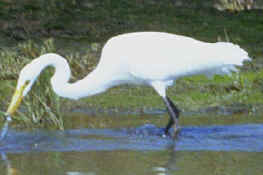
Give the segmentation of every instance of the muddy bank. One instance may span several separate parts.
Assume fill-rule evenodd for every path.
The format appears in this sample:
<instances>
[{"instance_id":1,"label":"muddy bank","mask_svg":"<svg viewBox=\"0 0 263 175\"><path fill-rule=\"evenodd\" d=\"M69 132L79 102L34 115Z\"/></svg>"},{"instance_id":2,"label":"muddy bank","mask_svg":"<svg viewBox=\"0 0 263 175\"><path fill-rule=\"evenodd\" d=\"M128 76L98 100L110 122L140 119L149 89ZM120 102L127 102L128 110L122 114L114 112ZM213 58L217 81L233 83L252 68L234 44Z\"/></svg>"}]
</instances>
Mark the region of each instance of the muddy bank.
<instances>
[{"instance_id":1,"label":"muddy bank","mask_svg":"<svg viewBox=\"0 0 263 175\"><path fill-rule=\"evenodd\" d=\"M226 106L221 106L205 107L195 110L181 109L180 111L181 116L185 116L189 117L198 115L199 116L216 115L225 116L229 116L238 114L257 115L261 114L263 111L263 105L258 105L254 106L245 104L232 104L234 105ZM164 108L153 108L133 110L123 109L96 109L88 107L87 108L81 107L82 108L78 108L72 109L67 112L74 113L81 113L85 115L92 115L90 116L103 115L113 116L120 115L163 115L167 113L166 109Z\"/></svg>"}]
</instances>

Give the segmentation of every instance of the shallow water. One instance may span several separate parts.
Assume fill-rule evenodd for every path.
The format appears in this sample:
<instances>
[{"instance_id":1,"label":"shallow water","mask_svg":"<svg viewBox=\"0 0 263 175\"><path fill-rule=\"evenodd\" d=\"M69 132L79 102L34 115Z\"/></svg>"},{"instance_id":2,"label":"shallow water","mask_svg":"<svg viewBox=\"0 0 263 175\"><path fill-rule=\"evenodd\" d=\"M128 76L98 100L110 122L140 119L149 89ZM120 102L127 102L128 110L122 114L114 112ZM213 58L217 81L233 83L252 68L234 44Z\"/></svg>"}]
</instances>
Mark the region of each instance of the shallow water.
<instances>
[{"instance_id":1,"label":"shallow water","mask_svg":"<svg viewBox=\"0 0 263 175\"><path fill-rule=\"evenodd\" d=\"M71 175L91 175L100 174L115 175L119 174L124 175L143 175L154 174L158 175L183 174L253 174L258 174L262 175L263 171L262 163L263 157L263 124L255 121L252 117L250 122L242 123L234 123L226 125L222 125L219 119L214 120L214 125L182 125L179 134L175 140L169 137L165 138L161 137L163 130L159 127L153 124L144 124L156 119L156 117L142 117L142 124L136 122L140 117L122 117L133 127L129 127L121 124L121 120L111 117L115 123L119 123L119 127L110 126L106 124L101 128L90 128L84 127L85 123L77 116L75 120L68 118L73 121L71 126L67 126L65 131L51 131L43 130L25 131L9 130L8 134L5 140L0 143L0 150L2 158L0 162L0 174L7 174L36 175L41 174L58 175L62 174ZM108 121L110 117L98 117L102 122L106 120L110 123L114 123ZM82 119L91 122L87 117Z\"/></svg>"}]
</instances>

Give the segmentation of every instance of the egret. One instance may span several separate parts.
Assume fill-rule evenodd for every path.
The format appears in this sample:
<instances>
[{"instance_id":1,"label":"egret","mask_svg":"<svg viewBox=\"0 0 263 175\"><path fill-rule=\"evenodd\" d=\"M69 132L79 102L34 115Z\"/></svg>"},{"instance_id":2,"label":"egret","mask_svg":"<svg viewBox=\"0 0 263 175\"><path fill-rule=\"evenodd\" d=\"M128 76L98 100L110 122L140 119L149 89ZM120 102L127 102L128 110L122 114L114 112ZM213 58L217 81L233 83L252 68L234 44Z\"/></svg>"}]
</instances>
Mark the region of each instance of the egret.
<instances>
[{"instance_id":1,"label":"egret","mask_svg":"<svg viewBox=\"0 0 263 175\"><path fill-rule=\"evenodd\" d=\"M227 42L208 43L184 36L160 32L137 32L131 33L123 34L110 38L102 49L101 58L96 68L83 79L73 83L69 82L71 74L70 68L67 61L62 56L52 53L45 54L35 59L27 65L21 70L14 95L6 113L9 118L17 109L22 100L28 93L42 70L49 66L55 67L55 72L51 79L51 84L54 91L58 96L76 100L101 93L114 86L122 84L138 84L150 86L161 96L167 108L169 116L169 121L165 128L165 134L168 134L169 128L174 127L174 132L178 131L178 125L179 111L172 101L166 94L166 89L174 83L177 78L188 76L202 74L209 76L216 74L229 74L234 71L237 71L236 66L242 66L245 60L250 60L248 53L237 45Z\"/></svg>"}]
</instances>

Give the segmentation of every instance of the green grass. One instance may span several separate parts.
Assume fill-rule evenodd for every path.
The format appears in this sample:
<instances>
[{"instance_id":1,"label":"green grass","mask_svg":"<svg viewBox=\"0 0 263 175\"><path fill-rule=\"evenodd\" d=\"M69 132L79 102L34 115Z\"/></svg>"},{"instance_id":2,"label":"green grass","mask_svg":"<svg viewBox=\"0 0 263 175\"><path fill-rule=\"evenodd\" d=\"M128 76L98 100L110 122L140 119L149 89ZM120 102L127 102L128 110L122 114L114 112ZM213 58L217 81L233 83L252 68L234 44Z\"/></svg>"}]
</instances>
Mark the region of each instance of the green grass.
<instances>
[{"instance_id":1,"label":"green grass","mask_svg":"<svg viewBox=\"0 0 263 175\"><path fill-rule=\"evenodd\" d=\"M0 110L0 115L5 116L5 112L1 111Z\"/></svg>"},{"instance_id":2,"label":"green grass","mask_svg":"<svg viewBox=\"0 0 263 175\"><path fill-rule=\"evenodd\" d=\"M27 125L31 124L38 125L44 125L50 126L50 122L51 123L58 128L63 129L63 121L62 116L60 110L60 101L58 97L53 93L52 89L49 85L49 80L53 71L51 70L46 70L40 77L29 96L26 97L23 101L22 110L17 111L17 115L13 116L15 120L22 122ZM7 78L2 79L8 79L8 77L14 77L14 79L17 79L19 71L25 63L42 54L49 52L54 52L55 50L52 40L47 40L43 42L41 46L38 45L30 40L28 42L24 43L18 45L17 50L10 51L4 50L1 59L5 61L3 65L7 67L2 72L1 76L3 77L7 76ZM0 90L1 94L9 94L1 97L7 99L8 99L8 95L11 100L11 92L15 90L15 86L14 82L10 83L8 81L8 85L4 85ZM2 101L3 106L7 107L6 101ZM18 66L12 66L16 64Z\"/></svg>"}]
</instances>

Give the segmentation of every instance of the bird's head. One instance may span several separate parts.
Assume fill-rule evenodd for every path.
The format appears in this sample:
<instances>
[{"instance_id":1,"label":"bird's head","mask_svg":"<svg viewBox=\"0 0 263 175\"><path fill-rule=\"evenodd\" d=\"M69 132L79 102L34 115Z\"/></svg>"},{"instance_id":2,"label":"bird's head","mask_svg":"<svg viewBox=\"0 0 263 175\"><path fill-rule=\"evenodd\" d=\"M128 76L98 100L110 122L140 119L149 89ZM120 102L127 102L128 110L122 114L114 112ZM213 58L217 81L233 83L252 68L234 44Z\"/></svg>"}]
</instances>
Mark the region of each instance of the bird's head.
<instances>
[{"instance_id":1,"label":"bird's head","mask_svg":"<svg viewBox=\"0 0 263 175\"><path fill-rule=\"evenodd\" d=\"M18 78L16 89L14 93L10 104L6 113L8 114L6 115L10 115L14 114L17 109L22 101L22 100L27 94L30 90L36 79L38 75L39 70L37 70L30 64L28 64L22 69L19 75L19 80Z\"/></svg>"}]
</instances>

